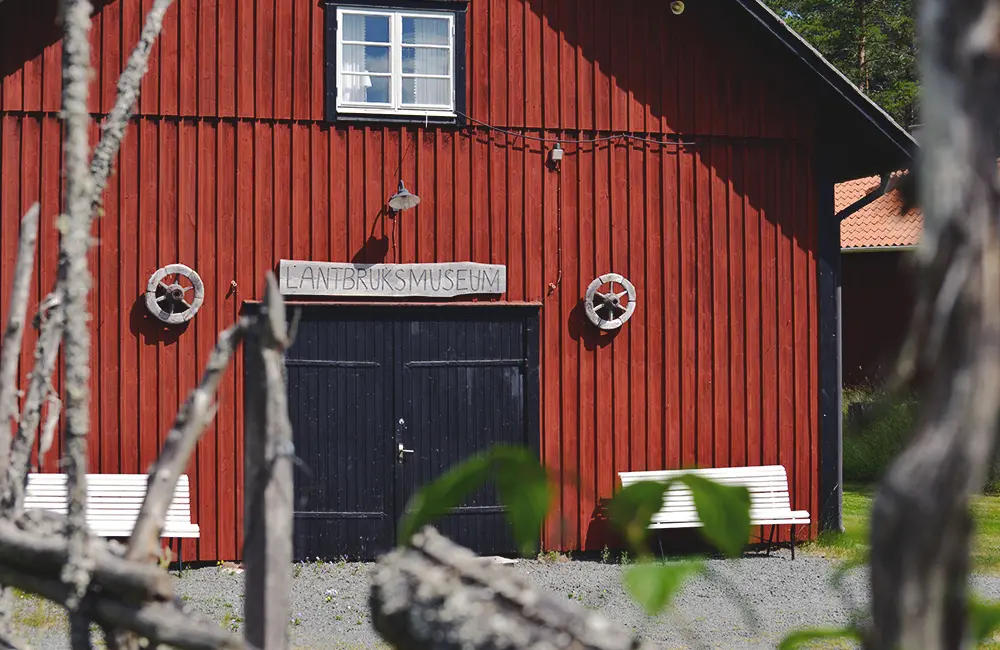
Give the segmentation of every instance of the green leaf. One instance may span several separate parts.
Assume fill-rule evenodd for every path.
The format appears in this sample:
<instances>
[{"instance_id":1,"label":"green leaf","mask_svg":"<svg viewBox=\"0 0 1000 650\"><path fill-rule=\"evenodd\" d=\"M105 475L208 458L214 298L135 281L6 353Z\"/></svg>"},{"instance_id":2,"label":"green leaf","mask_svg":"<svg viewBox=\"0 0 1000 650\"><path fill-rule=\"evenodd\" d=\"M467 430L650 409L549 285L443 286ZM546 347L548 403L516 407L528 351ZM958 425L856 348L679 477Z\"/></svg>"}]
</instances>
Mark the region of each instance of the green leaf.
<instances>
[{"instance_id":1,"label":"green leaf","mask_svg":"<svg viewBox=\"0 0 1000 650\"><path fill-rule=\"evenodd\" d=\"M540 528L551 504L552 492L547 473L536 458L527 449L508 447L499 447L494 450L494 468L500 499L506 509L506 515L522 555L529 556L537 551Z\"/></svg>"},{"instance_id":2,"label":"green leaf","mask_svg":"<svg viewBox=\"0 0 1000 650\"><path fill-rule=\"evenodd\" d=\"M800 630L791 633L786 636L778 646L778 650L794 650L815 641L837 639L849 639L857 641L862 641L860 632L855 628L821 628Z\"/></svg>"},{"instance_id":3,"label":"green leaf","mask_svg":"<svg viewBox=\"0 0 1000 650\"><path fill-rule=\"evenodd\" d=\"M969 623L977 645L986 641L991 637L1000 624L1000 603L987 602L974 598L969 598L968 611Z\"/></svg>"},{"instance_id":4,"label":"green leaf","mask_svg":"<svg viewBox=\"0 0 1000 650\"><path fill-rule=\"evenodd\" d=\"M482 453L470 457L415 493L409 501L404 515L400 523L399 544L405 546L419 529L461 504L464 498L483 484L487 479L491 463L490 453Z\"/></svg>"},{"instance_id":5,"label":"green leaf","mask_svg":"<svg viewBox=\"0 0 1000 650\"><path fill-rule=\"evenodd\" d=\"M638 552L641 548L648 533L648 527L652 517L662 508L664 494L670 486L670 482L641 481L626 487L614 496L608 507L610 520L622 533L630 547Z\"/></svg>"},{"instance_id":6,"label":"green leaf","mask_svg":"<svg viewBox=\"0 0 1000 650\"><path fill-rule=\"evenodd\" d=\"M681 588L688 577L703 570L704 566L701 562L687 561L667 564L640 564L629 569L624 576L626 586L632 595L644 608L650 616L655 616L664 610L671 600Z\"/></svg>"},{"instance_id":7,"label":"green leaf","mask_svg":"<svg viewBox=\"0 0 1000 650\"><path fill-rule=\"evenodd\" d=\"M690 487L699 517L703 525L702 534L712 543L730 557L739 557L750 535L750 499L748 490L742 486L727 486L693 474L686 474L677 479Z\"/></svg>"}]
</instances>

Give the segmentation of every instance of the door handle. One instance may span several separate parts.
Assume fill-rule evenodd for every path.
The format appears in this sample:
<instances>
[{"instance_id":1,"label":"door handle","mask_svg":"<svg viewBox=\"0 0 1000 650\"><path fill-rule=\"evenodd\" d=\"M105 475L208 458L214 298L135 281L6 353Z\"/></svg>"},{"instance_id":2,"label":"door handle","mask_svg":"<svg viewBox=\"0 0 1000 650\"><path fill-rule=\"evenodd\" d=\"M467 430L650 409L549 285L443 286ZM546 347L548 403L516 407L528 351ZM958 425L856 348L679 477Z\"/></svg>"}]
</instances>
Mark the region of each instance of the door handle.
<instances>
[{"instance_id":1,"label":"door handle","mask_svg":"<svg viewBox=\"0 0 1000 650\"><path fill-rule=\"evenodd\" d=\"M399 443L398 448L398 455L399 459L403 459L405 454L411 454L415 451L411 449L406 449L402 443Z\"/></svg>"}]
</instances>

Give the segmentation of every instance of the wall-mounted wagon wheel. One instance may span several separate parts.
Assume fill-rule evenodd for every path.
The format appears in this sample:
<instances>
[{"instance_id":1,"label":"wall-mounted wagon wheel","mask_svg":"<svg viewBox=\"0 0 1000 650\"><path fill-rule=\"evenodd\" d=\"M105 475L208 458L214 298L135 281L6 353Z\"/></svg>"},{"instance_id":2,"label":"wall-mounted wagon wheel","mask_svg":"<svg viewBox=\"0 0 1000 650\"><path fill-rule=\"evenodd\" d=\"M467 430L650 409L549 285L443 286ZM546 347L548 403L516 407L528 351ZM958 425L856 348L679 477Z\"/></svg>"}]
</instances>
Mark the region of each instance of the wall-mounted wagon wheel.
<instances>
[{"instance_id":1,"label":"wall-mounted wagon wheel","mask_svg":"<svg viewBox=\"0 0 1000 650\"><path fill-rule=\"evenodd\" d=\"M609 273L596 278L588 287L585 300L585 311L591 323L603 330L617 329L627 322L634 312L636 307L636 289L626 278L616 273Z\"/></svg>"},{"instance_id":2,"label":"wall-mounted wagon wheel","mask_svg":"<svg viewBox=\"0 0 1000 650\"><path fill-rule=\"evenodd\" d=\"M172 264L158 270L151 277L147 285L146 302L148 310L160 320L168 324L179 324L192 319L204 301L204 286L200 277L195 271L183 264Z\"/></svg>"}]
</instances>

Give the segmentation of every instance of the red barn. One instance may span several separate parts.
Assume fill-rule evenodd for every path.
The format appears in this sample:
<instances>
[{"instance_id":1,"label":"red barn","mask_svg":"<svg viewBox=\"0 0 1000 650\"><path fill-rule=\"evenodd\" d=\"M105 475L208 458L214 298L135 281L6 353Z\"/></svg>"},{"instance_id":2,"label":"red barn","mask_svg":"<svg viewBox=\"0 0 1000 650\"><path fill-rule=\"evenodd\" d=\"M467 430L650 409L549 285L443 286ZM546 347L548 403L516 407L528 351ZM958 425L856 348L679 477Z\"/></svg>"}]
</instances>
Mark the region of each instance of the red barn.
<instances>
[{"instance_id":1,"label":"red barn","mask_svg":"<svg viewBox=\"0 0 1000 650\"><path fill-rule=\"evenodd\" d=\"M178 405L196 381L218 332L261 296L265 271L280 270L283 288L301 309L302 325L288 361L290 401L298 455L296 537L298 555L368 555L394 542L394 524L415 487L475 450L496 442L528 444L563 483L543 535L546 549L601 548L594 511L624 470L782 463L789 472L794 504L833 526L840 520L839 242L833 184L908 165L912 139L757 0L699 0L676 15L666 0L366 0L344 5L313 0L178 0L169 12L97 226L93 258L93 472L144 472L158 452ZM58 249L54 217L60 209L60 47L54 0L0 0L0 308L6 311L19 216L37 200L45 218L34 301L53 284ZM185 546L185 556L208 560L239 557L242 533L243 361L221 386L219 414L188 469L203 537ZM92 108L96 124L112 108L117 78L152 0L105 0L94 10ZM204 283L204 302L191 320L165 325L146 308L146 284L158 268L187 264ZM510 546L493 493L485 489L445 524L448 531L480 550L501 552ZM592 281L607 273L618 273L636 289L598 314L631 317L617 328L601 329L591 322L585 298ZM387 205L401 181L421 202L398 213Z\"/></svg>"}]
</instances>

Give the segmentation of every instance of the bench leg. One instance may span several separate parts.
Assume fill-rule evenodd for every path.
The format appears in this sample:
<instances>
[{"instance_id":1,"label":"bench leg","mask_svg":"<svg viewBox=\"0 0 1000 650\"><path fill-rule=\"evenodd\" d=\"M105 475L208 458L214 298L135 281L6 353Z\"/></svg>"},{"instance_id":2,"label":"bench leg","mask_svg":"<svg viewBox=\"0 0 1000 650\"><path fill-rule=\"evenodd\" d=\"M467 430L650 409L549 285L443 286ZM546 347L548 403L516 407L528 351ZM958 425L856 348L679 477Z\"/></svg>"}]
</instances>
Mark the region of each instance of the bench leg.
<instances>
[{"instance_id":1,"label":"bench leg","mask_svg":"<svg viewBox=\"0 0 1000 650\"><path fill-rule=\"evenodd\" d=\"M793 562L795 558L796 531L794 524L791 527L791 555Z\"/></svg>"},{"instance_id":2,"label":"bench leg","mask_svg":"<svg viewBox=\"0 0 1000 650\"><path fill-rule=\"evenodd\" d=\"M775 526L776 525L772 524L767 544L766 554L769 558L773 543L775 531Z\"/></svg>"},{"instance_id":3,"label":"bench leg","mask_svg":"<svg viewBox=\"0 0 1000 650\"><path fill-rule=\"evenodd\" d=\"M178 537L176 541L177 547L178 569L178 577L182 577L183 575L182 547L182 539Z\"/></svg>"}]
</instances>

